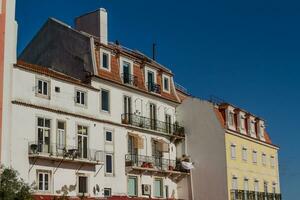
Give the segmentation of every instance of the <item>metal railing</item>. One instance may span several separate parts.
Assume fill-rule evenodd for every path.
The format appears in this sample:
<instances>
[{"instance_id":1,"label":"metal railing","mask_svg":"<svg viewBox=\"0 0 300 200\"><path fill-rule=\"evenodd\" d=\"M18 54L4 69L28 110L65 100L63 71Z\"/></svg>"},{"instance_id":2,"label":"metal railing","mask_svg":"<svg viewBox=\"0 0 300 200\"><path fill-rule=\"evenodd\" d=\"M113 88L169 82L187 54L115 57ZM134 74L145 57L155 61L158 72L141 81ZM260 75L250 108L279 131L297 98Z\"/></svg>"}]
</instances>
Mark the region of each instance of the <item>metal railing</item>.
<instances>
[{"instance_id":1,"label":"metal railing","mask_svg":"<svg viewBox=\"0 0 300 200\"><path fill-rule=\"evenodd\" d=\"M158 131L169 134L176 135L184 137L184 128L180 126L179 126L177 122L173 124L164 122L158 120L140 116L135 114L126 113L121 115L121 119L123 124L127 124L142 128Z\"/></svg>"},{"instance_id":2,"label":"metal railing","mask_svg":"<svg viewBox=\"0 0 300 200\"><path fill-rule=\"evenodd\" d=\"M151 92L152 92L160 94L161 92L161 86L160 85L153 82L148 82L147 85L148 91Z\"/></svg>"},{"instance_id":3,"label":"metal railing","mask_svg":"<svg viewBox=\"0 0 300 200\"><path fill-rule=\"evenodd\" d=\"M104 160L104 152L101 150L92 149L88 148L81 148L81 149L76 146L68 146L59 144L43 142L41 141L32 141L34 142L29 142L28 149L28 153L33 156L36 155L40 155L52 157L59 157L66 158L74 160L81 160L99 162L103 162Z\"/></svg>"},{"instance_id":4,"label":"metal railing","mask_svg":"<svg viewBox=\"0 0 300 200\"><path fill-rule=\"evenodd\" d=\"M254 191L238 190L231 190L231 200L282 200L281 194L277 193L272 193L258 192Z\"/></svg>"},{"instance_id":5,"label":"metal railing","mask_svg":"<svg viewBox=\"0 0 300 200\"><path fill-rule=\"evenodd\" d=\"M159 157L151 156L147 156L131 154L126 154L125 156L126 166L132 166L146 168L151 168L159 170L162 170L167 171L165 170L172 171L181 171L181 169L176 161L176 160L167 159Z\"/></svg>"},{"instance_id":6,"label":"metal railing","mask_svg":"<svg viewBox=\"0 0 300 200\"><path fill-rule=\"evenodd\" d=\"M124 84L132 85L133 86L137 86L138 84L138 77L131 74L126 73L122 73L122 80Z\"/></svg>"}]
</instances>

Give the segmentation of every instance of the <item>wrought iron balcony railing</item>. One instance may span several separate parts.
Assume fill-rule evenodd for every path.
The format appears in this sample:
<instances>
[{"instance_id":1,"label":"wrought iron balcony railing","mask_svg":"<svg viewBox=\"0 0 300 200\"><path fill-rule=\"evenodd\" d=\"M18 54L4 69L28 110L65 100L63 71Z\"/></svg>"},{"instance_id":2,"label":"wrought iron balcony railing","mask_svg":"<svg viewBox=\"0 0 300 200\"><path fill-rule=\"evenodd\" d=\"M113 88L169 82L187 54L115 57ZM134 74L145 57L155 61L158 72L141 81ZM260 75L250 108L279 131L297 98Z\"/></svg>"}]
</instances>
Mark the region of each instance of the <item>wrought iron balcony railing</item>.
<instances>
[{"instance_id":1,"label":"wrought iron balcony railing","mask_svg":"<svg viewBox=\"0 0 300 200\"><path fill-rule=\"evenodd\" d=\"M138 77L131 74L125 73L123 73L122 76L122 80L124 84L132 85L133 86L137 86L138 84Z\"/></svg>"},{"instance_id":2,"label":"wrought iron balcony railing","mask_svg":"<svg viewBox=\"0 0 300 200\"><path fill-rule=\"evenodd\" d=\"M121 119L123 124L127 124L138 127L148 129L157 131L173 135L181 136L183 137L185 136L184 132L184 128L178 125L178 123L173 124L164 122L154 119L143 117L135 114L125 113L126 114L122 114Z\"/></svg>"},{"instance_id":3,"label":"wrought iron balcony railing","mask_svg":"<svg viewBox=\"0 0 300 200\"><path fill-rule=\"evenodd\" d=\"M59 144L43 142L44 141L33 141L35 142L30 142L28 148L28 152L30 156L37 156L60 158L64 158L74 160L82 160L96 162L103 162L104 160L104 153L102 150L98 150L87 148L79 148L75 146L67 146Z\"/></svg>"},{"instance_id":4,"label":"wrought iron balcony railing","mask_svg":"<svg viewBox=\"0 0 300 200\"><path fill-rule=\"evenodd\" d=\"M281 194L277 193L273 193L259 192L254 191L238 190L231 190L231 200L280 200L282 199Z\"/></svg>"},{"instance_id":5,"label":"wrought iron balcony railing","mask_svg":"<svg viewBox=\"0 0 300 200\"><path fill-rule=\"evenodd\" d=\"M161 86L160 85L153 82L149 82L147 83L148 91L151 92L152 92L160 94L161 92Z\"/></svg>"},{"instance_id":6,"label":"wrought iron balcony railing","mask_svg":"<svg viewBox=\"0 0 300 200\"><path fill-rule=\"evenodd\" d=\"M187 172L189 171L182 169L182 168L179 161L178 163L176 160L167 159L159 157L149 156L138 155L132 154L128 154L125 156L126 166L129 167L129 166L132 167L132 166L144 168L150 168L162 171L173 171L189 173Z\"/></svg>"}]
</instances>

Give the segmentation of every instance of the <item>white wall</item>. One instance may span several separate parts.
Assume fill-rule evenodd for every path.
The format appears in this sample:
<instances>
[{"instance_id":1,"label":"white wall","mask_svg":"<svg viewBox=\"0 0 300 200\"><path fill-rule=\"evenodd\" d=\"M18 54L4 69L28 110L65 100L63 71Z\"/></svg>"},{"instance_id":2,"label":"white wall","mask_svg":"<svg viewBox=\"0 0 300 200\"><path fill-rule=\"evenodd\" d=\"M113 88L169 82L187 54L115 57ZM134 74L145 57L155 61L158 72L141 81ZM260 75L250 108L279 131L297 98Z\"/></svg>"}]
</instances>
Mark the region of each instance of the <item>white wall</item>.
<instances>
[{"instance_id":1,"label":"white wall","mask_svg":"<svg viewBox=\"0 0 300 200\"><path fill-rule=\"evenodd\" d=\"M187 152L194 164L195 169L192 170L191 175L193 199L196 200L226 200L228 196L226 187L227 183L225 144L225 133L220 124L215 114L213 105L211 103L195 98L188 98L177 108L178 120L184 125L187 136Z\"/></svg>"},{"instance_id":2,"label":"white wall","mask_svg":"<svg viewBox=\"0 0 300 200\"><path fill-rule=\"evenodd\" d=\"M164 116L165 112L175 117L175 110L174 106L167 103L156 98L151 99L144 95L117 87L107 83L93 82L94 87L100 89L104 88L110 91L110 101L111 109L110 113L103 113L100 109L100 92L84 88L80 88L87 92L88 96L88 102L87 107L76 106L74 102L75 93L75 89L80 87L51 78L35 74L15 67L13 71L14 86L13 91L13 100L36 105L91 117L95 118L95 120L89 120L69 115L65 115L30 107L26 107L22 105L13 104L12 117L12 137L11 152L12 166L19 171L22 178L31 184L36 182L37 170L47 170L51 171L52 177L52 194L56 194L56 191L61 189L62 186L67 185L67 186L76 184L77 176L76 172L80 167L79 163L68 164L64 161L54 174L55 169L59 162L48 161L39 159L35 164L29 163L28 154L28 144L33 141L37 140L36 119L39 116L51 119L51 124L50 143L55 143L56 139L56 124L57 120L62 120L66 122L66 145L76 145L77 141L77 125L83 125L88 126L89 144L89 148L106 151L114 154L114 174L109 176L104 173L105 166L88 167L86 164L77 172L87 174L89 178L89 191L91 196L103 196L103 188L112 188L112 195L127 195L127 177L125 173L125 156L128 151L127 145L128 131L133 132L140 135L144 140L144 148L139 151L140 155L152 156L151 142L153 138L162 139L169 143L168 137L158 134L152 134L148 131L127 128L121 125L121 115L123 112L123 95L127 95L132 97L133 109L142 110L145 116L147 116L147 107L150 101L156 103L158 110L158 119L164 121ZM36 77L50 81L51 85L51 95L50 99L43 98L36 96ZM142 195L141 184L150 184L153 188L154 176L142 175L139 179L139 195ZM164 184L169 186L169 192L171 195L174 190L175 198L177 195L177 184L168 178L163 178ZM113 144L106 144L104 138L104 129L113 130L114 138ZM176 146L172 143L169 148L172 149L171 153L164 153L164 158L176 160ZM97 184L100 186L101 192L95 195L93 193L93 187ZM96 119L102 119L117 123L120 125L114 125L97 121ZM60 86L60 93L55 93L55 86ZM143 110L139 104L135 107L135 102L142 102ZM69 194L76 195L76 191Z\"/></svg>"},{"instance_id":3,"label":"white wall","mask_svg":"<svg viewBox=\"0 0 300 200\"><path fill-rule=\"evenodd\" d=\"M6 10L5 33L5 43L4 54L3 89L3 95L2 126L2 149L0 153L2 153L1 157L1 161L3 165L10 166L10 142L11 128L10 130L11 124L11 98L12 84L11 80L13 64L16 63L16 56L17 34L17 24L15 20L15 0L6 0Z\"/></svg>"}]
</instances>

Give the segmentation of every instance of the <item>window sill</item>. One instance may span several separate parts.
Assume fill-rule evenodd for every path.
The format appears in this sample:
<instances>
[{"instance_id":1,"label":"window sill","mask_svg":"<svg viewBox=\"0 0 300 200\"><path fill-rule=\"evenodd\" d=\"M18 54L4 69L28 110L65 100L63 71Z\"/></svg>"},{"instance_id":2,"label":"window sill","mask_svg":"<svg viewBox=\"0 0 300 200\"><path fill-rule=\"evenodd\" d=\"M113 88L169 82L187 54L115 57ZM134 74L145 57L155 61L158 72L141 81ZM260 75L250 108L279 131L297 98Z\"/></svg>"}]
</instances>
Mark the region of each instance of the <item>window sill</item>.
<instances>
[{"instance_id":1,"label":"window sill","mask_svg":"<svg viewBox=\"0 0 300 200\"><path fill-rule=\"evenodd\" d=\"M50 95L43 95L38 93L37 92L35 96L41 98L45 99L50 100Z\"/></svg>"}]
</instances>

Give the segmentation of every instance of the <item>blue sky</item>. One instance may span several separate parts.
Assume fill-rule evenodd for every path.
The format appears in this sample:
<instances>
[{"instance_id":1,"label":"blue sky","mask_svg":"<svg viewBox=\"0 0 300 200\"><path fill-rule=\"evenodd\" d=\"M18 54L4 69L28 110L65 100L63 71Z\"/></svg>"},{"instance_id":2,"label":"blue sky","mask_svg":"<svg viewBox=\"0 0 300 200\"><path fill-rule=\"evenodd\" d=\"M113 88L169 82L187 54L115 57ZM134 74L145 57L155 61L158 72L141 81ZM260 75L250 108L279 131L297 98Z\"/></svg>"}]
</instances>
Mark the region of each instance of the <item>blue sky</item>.
<instances>
[{"instance_id":1,"label":"blue sky","mask_svg":"<svg viewBox=\"0 0 300 200\"><path fill-rule=\"evenodd\" d=\"M83 13L94 10L100 7L105 7L109 14L109 41L119 40L121 44L133 49L137 49L151 56L152 42L157 43L158 61L168 67L174 72L176 81L187 88L195 96L205 98L214 95L226 100L266 119L269 132L274 143L280 145L280 167L282 192L285 199L297 199L298 195L300 175L299 165L300 161L299 151L300 129L300 109L298 105L300 101L300 81L299 77L300 67L300 3L291 1L266 0L242 1L238 0L228 1L215 0L209 1L191 1L151 0L147 1L135 0L42 0L17 0L17 18L19 26L19 38L18 49L19 53L32 38L48 17L54 17L73 26L73 19Z\"/></svg>"}]
</instances>

